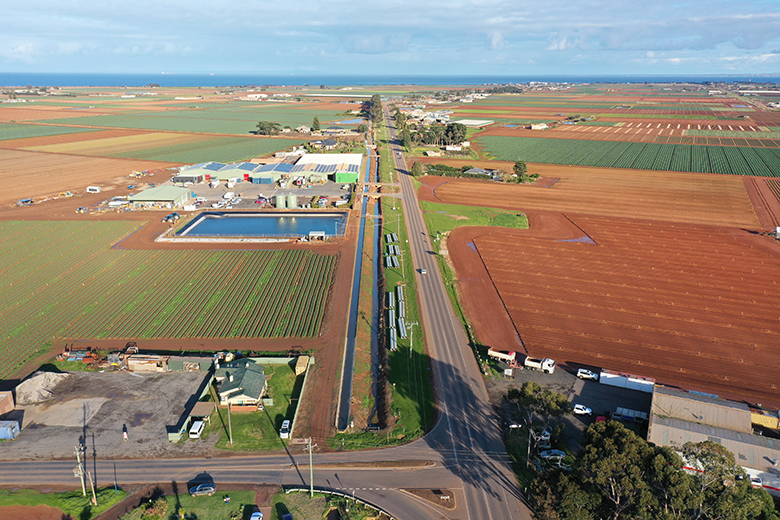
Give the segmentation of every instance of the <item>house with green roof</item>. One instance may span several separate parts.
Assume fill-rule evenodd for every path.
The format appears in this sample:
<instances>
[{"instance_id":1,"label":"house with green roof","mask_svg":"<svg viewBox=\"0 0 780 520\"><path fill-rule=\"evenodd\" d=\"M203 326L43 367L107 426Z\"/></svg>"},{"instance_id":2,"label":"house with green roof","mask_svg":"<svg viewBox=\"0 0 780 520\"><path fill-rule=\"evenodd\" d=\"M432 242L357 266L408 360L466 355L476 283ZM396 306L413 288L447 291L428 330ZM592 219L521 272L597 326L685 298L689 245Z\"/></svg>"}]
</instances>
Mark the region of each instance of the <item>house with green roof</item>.
<instances>
[{"instance_id":1,"label":"house with green roof","mask_svg":"<svg viewBox=\"0 0 780 520\"><path fill-rule=\"evenodd\" d=\"M264 367L258 363L249 359L244 358L221 365L216 369L215 376L218 383L218 392L221 405L251 406L260 404L262 399L267 393L267 378L264 374Z\"/></svg>"}]
</instances>

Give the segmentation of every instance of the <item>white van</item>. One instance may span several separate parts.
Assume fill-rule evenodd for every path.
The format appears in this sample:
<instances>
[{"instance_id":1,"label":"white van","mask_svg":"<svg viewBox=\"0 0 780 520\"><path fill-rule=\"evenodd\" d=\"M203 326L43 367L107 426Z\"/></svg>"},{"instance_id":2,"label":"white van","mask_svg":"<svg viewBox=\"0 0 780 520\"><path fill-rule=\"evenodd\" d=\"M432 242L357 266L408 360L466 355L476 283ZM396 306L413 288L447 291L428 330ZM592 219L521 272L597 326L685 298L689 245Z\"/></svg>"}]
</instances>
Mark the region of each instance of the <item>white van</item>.
<instances>
[{"instance_id":1,"label":"white van","mask_svg":"<svg viewBox=\"0 0 780 520\"><path fill-rule=\"evenodd\" d=\"M280 438L283 439L287 439L290 437L291 429L291 424L290 420L284 420L281 426L280 431Z\"/></svg>"},{"instance_id":2,"label":"white van","mask_svg":"<svg viewBox=\"0 0 780 520\"><path fill-rule=\"evenodd\" d=\"M89 193L99 193L101 192L101 188L98 186L89 186L86 188L86 192Z\"/></svg>"},{"instance_id":3,"label":"white van","mask_svg":"<svg viewBox=\"0 0 780 520\"><path fill-rule=\"evenodd\" d=\"M229 191L225 193L222 198L228 200L232 199L235 197L235 193L231 191Z\"/></svg>"},{"instance_id":4,"label":"white van","mask_svg":"<svg viewBox=\"0 0 780 520\"><path fill-rule=\"evenodd\" d=\"M189 431L189 438L193 439L200 438L203 432L205 427L205 423L201 420L196 420L192 425Z\"/></svg>"}]
</instances>

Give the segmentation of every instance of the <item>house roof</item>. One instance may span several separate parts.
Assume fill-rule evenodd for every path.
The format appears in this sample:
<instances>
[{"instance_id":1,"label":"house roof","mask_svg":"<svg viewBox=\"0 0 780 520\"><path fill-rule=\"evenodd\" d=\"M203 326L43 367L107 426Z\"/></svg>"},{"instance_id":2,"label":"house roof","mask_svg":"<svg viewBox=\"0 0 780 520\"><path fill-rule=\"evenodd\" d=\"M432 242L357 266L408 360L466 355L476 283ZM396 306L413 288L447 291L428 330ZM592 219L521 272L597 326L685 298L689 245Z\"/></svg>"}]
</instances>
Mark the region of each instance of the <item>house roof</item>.
<instances>
[{"instance_id":1,"label":"house roof","mask_svg":"<svg viewBox=\"0 0 780 520\"><path fill-rule=\"evenodd\" d=\"M184 197L189 198L191 194L191 190L185 188L173 186L159 186L147 189L137 194L128 196L131 201L145 202L164 201L174 201Z\"/></svg>"},{"instance_id":2,"label":"house roof","mask_svg":"<svg viewBox=\"0 0 780 520\"><path fill-rule=\"evenodd\" d=\"M241 359L223 365L217 370L215 374L217 378L223 378L219 392L220 395L226 395L239 392L249 397L260 399L265 389L267 377L264 374L264 367L256 362L245 359ZM232 374L233 380L229 380Z\"/></svg>"}]
</instances>

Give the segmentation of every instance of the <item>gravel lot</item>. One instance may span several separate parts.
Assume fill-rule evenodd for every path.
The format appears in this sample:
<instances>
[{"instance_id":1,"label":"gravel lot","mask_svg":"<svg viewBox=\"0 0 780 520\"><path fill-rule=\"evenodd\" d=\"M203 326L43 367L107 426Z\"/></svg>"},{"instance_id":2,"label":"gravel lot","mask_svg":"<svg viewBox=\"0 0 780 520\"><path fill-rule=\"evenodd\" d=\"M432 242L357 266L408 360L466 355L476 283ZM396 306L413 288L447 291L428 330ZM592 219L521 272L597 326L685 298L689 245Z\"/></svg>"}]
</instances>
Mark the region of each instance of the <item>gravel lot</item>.
<instances>
[{"instance_id":1,"label":"gravel lot","mask_svg":"<svg viewBox=\"0 0 780 520\"><path fill-rule=\"evenodd\" d=\"M177 424L189 399L195 399L207 374L195 372L178 372L139 374L124 372L74 372L53 386L53 396L41 403L18 406L9 419L22 420L22 431L15 441L3 443L0 460L26 460L72 458L75 446L81 441L87 446L87 454L101 458L149 458L162 456L205 455L211 451L218 436L173 444L167 440L166 426ZM123 441L123 426L128 430L128 441Z\"/></svg>"},{"instance_id":2,"label":"gravel lot","mask_svg":"<svg viewBox=\"0 0 780 520\"><path fill-rule=\"evenodd\" d=\"M581 434L597 417L607 411L615 411L616 406L649 413L651 401L651 394L578 379L574 374L557 367L554 374L549 375L539 371L527 370L518 370L515 378L488 381L488 390L491 401L495 406L499 406L503 397L510 388L520 388L525 381L535 381L545 388L566 395L572 404L582 404L592 409L594 414L590 417L572 415L566 416L563 420L564 426L564 442L574 450L579 450Z\"/></svg>"}]
</instances>

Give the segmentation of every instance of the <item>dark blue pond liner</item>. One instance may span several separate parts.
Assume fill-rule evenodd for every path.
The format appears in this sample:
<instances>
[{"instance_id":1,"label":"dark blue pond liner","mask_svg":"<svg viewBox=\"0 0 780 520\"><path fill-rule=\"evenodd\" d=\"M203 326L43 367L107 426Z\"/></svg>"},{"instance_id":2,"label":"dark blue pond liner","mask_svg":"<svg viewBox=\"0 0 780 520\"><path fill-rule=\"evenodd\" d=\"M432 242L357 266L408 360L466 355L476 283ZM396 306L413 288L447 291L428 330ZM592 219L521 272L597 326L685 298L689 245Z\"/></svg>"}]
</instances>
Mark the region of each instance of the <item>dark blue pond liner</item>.
<instances>
[{"instance_id":1,"label":"dark blue pond liner","mask_svg":"<svg viewBox=\"0 0 780 520\"><path fill-rule=\"evenodd\" d=\"M343 235L346 223L346 213L311 214L303 213L279 213L233 212L229 213L217 212L204 212L175 235L177 237L255 238L264 237L308 237L310 232L321 232L330 237Z\"/></svg>"}]
</instances>

